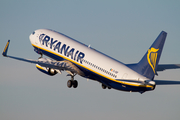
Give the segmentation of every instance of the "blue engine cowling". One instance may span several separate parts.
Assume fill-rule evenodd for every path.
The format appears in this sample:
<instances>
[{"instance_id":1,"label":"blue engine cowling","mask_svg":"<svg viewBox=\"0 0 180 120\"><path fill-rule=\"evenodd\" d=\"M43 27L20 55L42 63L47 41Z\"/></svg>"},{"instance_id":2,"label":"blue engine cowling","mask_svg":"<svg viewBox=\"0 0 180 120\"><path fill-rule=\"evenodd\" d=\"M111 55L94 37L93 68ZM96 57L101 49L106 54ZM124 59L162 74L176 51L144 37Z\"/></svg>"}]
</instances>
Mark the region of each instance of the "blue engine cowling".
<instances>
[{"instance_id":1,"label":"blue engine cowling","mask_svg":"<svg viewBox=\"0 0 180 120\"><path fill-rule=\"evenodd\" d=\"M37 64L36 63L36 68L40 71L48 75L52 76L57 74L57 71L55 69L49 68L45 69L47 68L41 66Z\"/></svg>"}]
</instances>

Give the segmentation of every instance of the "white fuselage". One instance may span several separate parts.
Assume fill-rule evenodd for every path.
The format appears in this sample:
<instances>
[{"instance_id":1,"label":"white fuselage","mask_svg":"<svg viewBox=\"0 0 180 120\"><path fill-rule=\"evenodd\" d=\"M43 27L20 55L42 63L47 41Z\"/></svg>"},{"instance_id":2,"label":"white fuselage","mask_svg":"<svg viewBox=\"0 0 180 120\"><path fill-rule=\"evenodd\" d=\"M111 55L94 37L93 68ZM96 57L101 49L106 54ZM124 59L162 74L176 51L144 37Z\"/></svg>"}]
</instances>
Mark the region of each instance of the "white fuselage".
<instances>
[{"instance_id":1,"label":"white fuselage","mask_svg":"<svg viewBox=\"0 0 180 120\"><path fill-rule=\"evenodd\" d=\"M147 78L139 74L128 67L122 63L97 51L96 50L85 45L79 42L60 33L51 30L45 29L39 29L34 32L34 33L30 35L30 39L31 43L33 46L38 48L65 59L88 70L111 80L115 80L117 81L118 79L138 81L142 81L148 80ZM133 83L136 84L141 84L139 83Z\"/></svg>"},{"instance_id":2,"label":"white fuselage","mask_svg":"<svg viewBox=\"0 0 180 120\"><path fill-rule=\"evenodd\" d=\"M50 56L54 55L59 56L59 57L69 61L83 68L86 70L99 75L107 79L112 81L129 85L137 86L142 85L142 82L149 79L139 74L128 67L122 63L110 57L99 52L94 49L87 46L67 36L57 32L51 30L45 29L39 29L34 32L34 33L30 35L30 40L32 45L37 48L45 51L50 55L46 55L56 60L57 60L61 61ZM139 81L137 82L129 82L125 80ZM92 77L85 76L85 77L90 78ZM120 80L124 80L123 82Z\"/></svg>"}]
</instances>

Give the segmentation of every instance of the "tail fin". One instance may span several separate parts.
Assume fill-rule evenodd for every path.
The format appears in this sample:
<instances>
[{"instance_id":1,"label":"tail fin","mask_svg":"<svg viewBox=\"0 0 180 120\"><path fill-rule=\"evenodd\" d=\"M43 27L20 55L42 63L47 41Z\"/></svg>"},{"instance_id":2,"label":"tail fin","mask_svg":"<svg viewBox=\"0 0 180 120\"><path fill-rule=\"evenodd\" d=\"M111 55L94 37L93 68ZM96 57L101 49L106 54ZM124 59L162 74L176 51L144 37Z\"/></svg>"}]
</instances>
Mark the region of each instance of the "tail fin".
<instances>
[{"instance_id":1,"label":"tail fin","mask_svg":"<svg viewBox=\"0 0 180 120\"><path fill-rule=\"evenodd\" d=\"M156 73L157 68L160 58L163 48L167 34L166 32L162 31L151 46L148 50L144 56L139 62L138 64L132 66L128 66L140 74L152 80L153 80Z\"/></svg>"}]
</instances>

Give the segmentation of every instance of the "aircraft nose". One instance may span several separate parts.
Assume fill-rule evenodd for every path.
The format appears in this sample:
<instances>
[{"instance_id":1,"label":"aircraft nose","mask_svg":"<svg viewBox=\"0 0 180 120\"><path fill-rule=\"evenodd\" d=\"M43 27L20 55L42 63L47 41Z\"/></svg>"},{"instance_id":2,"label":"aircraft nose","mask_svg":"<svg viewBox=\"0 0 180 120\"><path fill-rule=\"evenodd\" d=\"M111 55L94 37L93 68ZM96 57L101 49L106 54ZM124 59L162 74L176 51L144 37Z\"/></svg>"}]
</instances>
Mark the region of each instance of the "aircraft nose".
<instances>
[{"instance_id":1,"label":"aircraft nose","mask_svg":"<svg viewBox=\"0 0 180 120\"><path fill-rule=\"evenodd\" d=\"M29 38L32 45L34 42L35 31L33 32L31 33L33 34L30 34Z\"/></svg>"}]
</instances>

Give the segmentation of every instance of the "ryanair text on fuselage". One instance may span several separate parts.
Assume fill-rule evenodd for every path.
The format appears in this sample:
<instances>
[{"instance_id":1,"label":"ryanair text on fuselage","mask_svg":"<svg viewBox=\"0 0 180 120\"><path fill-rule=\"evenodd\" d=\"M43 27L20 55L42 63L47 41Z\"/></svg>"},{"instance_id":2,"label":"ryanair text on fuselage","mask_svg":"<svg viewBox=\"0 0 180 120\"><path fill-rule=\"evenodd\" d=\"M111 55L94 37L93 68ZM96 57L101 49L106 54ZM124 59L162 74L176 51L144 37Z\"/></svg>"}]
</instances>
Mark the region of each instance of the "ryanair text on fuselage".
<instances>
[{"instance_id":1,"label":"ryanair text on fuselage","mask_svg":"<svg viewBox=\"0 0 180 120\"><path fill-rule=\"evenodd\" d=\"M80 50L75 50L75 48L70 48L70 46L69 46L65 44L64 44L58 40L53 40L55 39L50 37L50 36L43 34L42 33L39 37L39 42L40 40L41 45L45 45L46 47L50 47L50 49L51 49L58 52L58 53L62 54L67 57L71 58L73 60L81 63L82 65L82 60L85 56L85 54L84 53L79 51Z\"/></svg>"}]
</instances>

